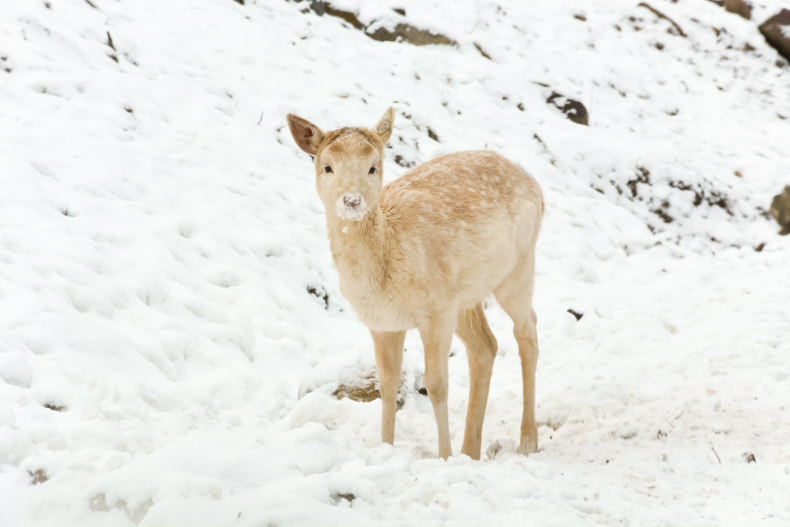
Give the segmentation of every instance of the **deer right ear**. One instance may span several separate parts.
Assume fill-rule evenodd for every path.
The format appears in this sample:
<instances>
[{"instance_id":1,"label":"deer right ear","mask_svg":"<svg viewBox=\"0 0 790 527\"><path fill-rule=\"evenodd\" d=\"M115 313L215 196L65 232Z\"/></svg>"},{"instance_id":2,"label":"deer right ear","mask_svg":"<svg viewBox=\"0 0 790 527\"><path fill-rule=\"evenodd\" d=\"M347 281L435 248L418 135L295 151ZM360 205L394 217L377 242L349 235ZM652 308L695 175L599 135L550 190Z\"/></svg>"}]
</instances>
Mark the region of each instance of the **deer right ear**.
<instances>
[{"instance_id":1,"label":"deer right ear","mask_svg":"<svg viewBox=\"0 0 790 527\"><path fill-rule=\"evenodd\" d=\"M297 145L305 152L314 156L325 134L315 125L304 119L292 114L287 114L287 120L288 126Z\"/></svg>"},{"instance_id":2,"label":"deer right ear","mask_svg":"<svg viewBox=\"0 0 790 527\"><path fill-rule=\"evenodd\" d=\"M395 117L395 113L393 108L389 107L375 126L375 130L381 140L382 144L386 144L392 133L393 122Z\"/></svg>"}]
</instances>

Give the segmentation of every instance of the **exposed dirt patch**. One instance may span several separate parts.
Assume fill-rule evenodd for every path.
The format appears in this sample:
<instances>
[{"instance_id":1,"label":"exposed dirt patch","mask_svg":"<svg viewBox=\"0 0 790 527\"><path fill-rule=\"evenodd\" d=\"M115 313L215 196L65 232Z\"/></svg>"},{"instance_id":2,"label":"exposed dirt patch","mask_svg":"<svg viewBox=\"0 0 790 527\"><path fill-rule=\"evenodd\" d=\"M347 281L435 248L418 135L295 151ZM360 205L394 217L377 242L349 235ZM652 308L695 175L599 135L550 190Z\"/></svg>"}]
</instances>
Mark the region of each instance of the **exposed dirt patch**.
<instances>
[{"instance_id":1,"label":"exposed dirt patch","mask_svg":"<svg viewBox=\"0 0 790 527\"><path fill-rule=\"evenodd\" d=\"M324 309L328 309L329 305L329 295L322 286L318 285L309 285L305 288L307 292L318 299L323 302Z\"/></svg>"},{"instance_id":2,"label":"exposed dirt patch","mask_svg":"<svg viewBox=\"0 0 790 527\"><path fill-rule=\"evenodd\" d=\"M49 480L49 477L45 470L41 468L34 471L27 471L31 479L32 484L35 485L44 483Z\"/></svg>"},{"instance_id":3,"label":"exposed dirt patch","mask_svg":"<svg viewBox=\"0 0 790 527\"><path fill-rule=\"evenodd\" d=\"M337 492L330 495L334 501L336 505L343 501L347 501L348 503L352 503L356 498L355 494L348 492Z\"/></svg>"},{"instance_id":4,"label":"exposed dirt patch","mask_svg":"<svg viewBox=\"0 0 790 527\"><path fill-rule=\"evenodd\" d=\"M638 189L637 185L640 183L646 184L650 184L650 171L646 168L640 165L637 169L637 173L636 177L627 181L626 185L631 192L631 197L636 198L638 194Z\"/></svg>"}]
</instances>

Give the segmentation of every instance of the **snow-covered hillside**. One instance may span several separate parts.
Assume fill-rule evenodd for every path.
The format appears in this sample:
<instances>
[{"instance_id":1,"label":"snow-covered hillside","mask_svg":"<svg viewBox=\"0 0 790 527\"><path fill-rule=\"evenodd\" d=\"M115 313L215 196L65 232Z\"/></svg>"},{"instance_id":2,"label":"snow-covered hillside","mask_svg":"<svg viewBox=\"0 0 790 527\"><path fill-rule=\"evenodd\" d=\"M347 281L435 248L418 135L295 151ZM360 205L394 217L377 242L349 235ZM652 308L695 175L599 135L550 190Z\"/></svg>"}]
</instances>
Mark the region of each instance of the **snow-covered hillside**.
<instances>
[{"instance_id":1,"label":"snow-covered hillside","mask_svg":"<svg viewBox=\"0 0 790 527\"><path fill-rule=\"evenodd\" d=\"M790 241L766 213L772 196L790 181L790 67L765 43L756 26L780 8L781 0L756 1L750 22L705 0L523 2L471 0L337 0L323 17L320 2L201 0L61 0L6 2L0 11L0 526L584 525L790 525ZM528 457L516 454L520 413L520 367L509 320L493 302L486 310L499 344L483 438L484 460L435 459L436 429L429 401L421 393L422 347L416 334L406 338L403 397L393 447L379 442L379 403L333 398L336 387L369 376L375 367L369 336L339 292L309 158L295 147L283 118L292 111L327 129L353 124L371 126L390 104L397 110L395 131L386 153L385 180L439 154L470 148L494 148L532 172L544 188L548 209L538 248L536 296L540 344L537 397L540 451ZM462 438L468 376L462 344L454 341L450 369L450 426L456 455ZM443 36L456 44L421 46L373 39L335 14L355 12L355 24L392 32L402 23ZM577 125L546 100L554 93L584 103L590 126Z\"/></svg>"}]
</instances>

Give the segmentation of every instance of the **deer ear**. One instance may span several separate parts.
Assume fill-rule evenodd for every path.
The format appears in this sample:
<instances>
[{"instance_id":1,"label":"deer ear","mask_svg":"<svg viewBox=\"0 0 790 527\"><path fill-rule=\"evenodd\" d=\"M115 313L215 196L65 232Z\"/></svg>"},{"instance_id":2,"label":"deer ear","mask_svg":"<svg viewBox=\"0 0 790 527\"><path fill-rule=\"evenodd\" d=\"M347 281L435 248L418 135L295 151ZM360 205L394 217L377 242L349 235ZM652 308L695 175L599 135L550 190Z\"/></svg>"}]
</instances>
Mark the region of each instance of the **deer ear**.
<instances>
[{"instance_id":1,"label":"deer ear","mask_svg":"<svg viewBox=\"0 0 790 527\"><path fill-rule=\"evenodd\" d=\"M380 138L383 144L386 144L390 137L391 136L393 123L395 116L394 108L389 107L375 126L375 131Z\"/></svg>"},{"instance_id":2,"label":"deer ear","mask_svg":"<svg viewBox=\"0 0 790 527\"><path fill-rule=\"evenodd\" d=\"M288 126L297 145L305 152L314 156L325 134L315 125L304 119L292 114L287 114L287 120Z\"/></svg>"}]
</instances>

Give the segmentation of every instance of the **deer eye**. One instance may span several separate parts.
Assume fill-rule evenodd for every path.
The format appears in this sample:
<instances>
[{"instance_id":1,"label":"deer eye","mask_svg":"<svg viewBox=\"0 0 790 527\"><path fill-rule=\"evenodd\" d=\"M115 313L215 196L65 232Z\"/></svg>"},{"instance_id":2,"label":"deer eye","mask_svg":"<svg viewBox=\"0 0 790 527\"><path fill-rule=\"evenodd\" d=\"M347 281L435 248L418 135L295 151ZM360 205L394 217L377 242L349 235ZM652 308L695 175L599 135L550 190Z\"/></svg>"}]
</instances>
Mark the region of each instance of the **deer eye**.
<instances>
[{"instance_id":1,"label":"deer eye","mask_svg":"<svg viewBox=\"0 0 790 527\"><path fill-rule=\"evenodd\" d=\"M325 166L324 169L325 172L328 173L332 173L333 171L333 169L329 166Z\"/></svg>"},{"instance_id":2,"label":"deer eye","mask_svg":"<svg viewBox=\"0 0 790 527\"><path fill-rule=\"evenodd\" d=\"M376 168L374 167L372 167L370 168L368 173L370 174L374 174L376 170Z\"/></svg>"}]
</instances>

